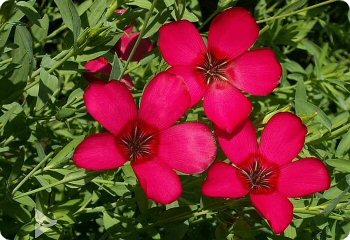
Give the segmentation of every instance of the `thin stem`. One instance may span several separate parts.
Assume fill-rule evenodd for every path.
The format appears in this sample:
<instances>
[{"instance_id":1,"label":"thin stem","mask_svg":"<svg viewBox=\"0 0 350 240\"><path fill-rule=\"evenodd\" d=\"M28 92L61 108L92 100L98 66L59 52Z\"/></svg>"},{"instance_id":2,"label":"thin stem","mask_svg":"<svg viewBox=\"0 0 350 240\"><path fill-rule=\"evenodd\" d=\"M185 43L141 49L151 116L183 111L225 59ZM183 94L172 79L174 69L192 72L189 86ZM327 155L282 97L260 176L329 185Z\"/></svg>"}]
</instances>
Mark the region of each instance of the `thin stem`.
<instances>
[{"instance_id":1,"label":"thin stem","mask_svg":"<svg viewBox=\"0 0 350 240\"><path fill-rule=\"evenodd\" d=\"M16 199L33 194L50 188L55 186L78 180L83 179L91 175L97 174L96 172L92 172L87 175L83 176L79 176L72 178L63 179L59 181L53 183L30 191L24 193L13 197L13 199Z\"/></svg>"},{"instance_id":2,"label":"thin stem","mask_svg":"<svg viewBox=\"0 0 350 240\"><path fill-rule=\"evenodd\" d=\"M271 17L257 21L257 23L261 23L269 21L278 19L283 18L297 14L301 12L307 11L318 7L332 3L337 1L339 0L330 0L310 6L296 11L294 11L290 13L279 15Z\"/></svg>"},{"instance_id":3,"label":"thin stem","mask_svg":"<svg viewBox=\"0 0 350 240\"><path fill-rule=\"evenodd\" d=\"M138 47L141 41L142 37L143 37L149 21L151 17L156 4L157 0L153 0L152 5L146 15L146 17L143 25L140 31L140 33L136 41L135 45L134 45L130 54L128 58L122 71L120 76L123 76L126 70Z\"/></svg>"},{"instance_id":4,"label":"thin stem","mask_svg":"<svg viewBox=\"0 0 350 240\"><path fill-rule=\"evenodd\" d=\"M213 18L223 9L216 9L203 23L199 28L200 31L212 18Z\"/></svg>"},{"instance_id":5,"label":"thin stem","mask_svg":"<svg viewBox=\"0 0 350 240\"><path fill-rule=\"evenodd\" d=\"M37 164L36 167L34 167L30 173L24 177L22 181L13 189L12 194L13 196L17 191L31 176L46 162L53 154L53 152L52 152L50 153Z\"/></svg>"}]
</instances>

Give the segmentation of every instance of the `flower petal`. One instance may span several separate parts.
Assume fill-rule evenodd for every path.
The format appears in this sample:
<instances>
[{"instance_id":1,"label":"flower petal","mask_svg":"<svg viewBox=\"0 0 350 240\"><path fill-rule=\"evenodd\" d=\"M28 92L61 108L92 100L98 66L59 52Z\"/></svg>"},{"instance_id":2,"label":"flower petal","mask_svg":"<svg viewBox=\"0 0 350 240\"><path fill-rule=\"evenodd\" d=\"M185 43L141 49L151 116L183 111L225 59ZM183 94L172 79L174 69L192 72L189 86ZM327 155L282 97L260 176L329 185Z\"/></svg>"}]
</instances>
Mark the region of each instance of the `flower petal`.
<instances>
[{"instance_id":1,"label":"flower petal","mask_svg":"<svg viewBox=\"0 0 350 240\"><path fill-rule=\"evenodd\" d=\"M197 104L203 97L207 88L207 84L206 84L202 74L198 73L195 69L187 66L174 66L167 70L167 72L177 75L181 76L186 84L188 88L189 92L191 96L191 106L193 106Z\"/></svg>"},{"instance_id":2,"label":"flower petal","mask_svg":"<svg viewBox=\"0 0 350 240\"><path fill-rule=\"evenodd\" d=\"M208 35L208 47L211 52L219 59L224 59L229 60L235 58L240 55L246 51L254 44L258 37L259 33L259 28L253 16L248 11L243 8L236 7L238 8L232 8L221 13L213 19L212 23L211 23Z\"/></svg>"},{"instance_id":3,"label":"flower petal","mask_svg":"<svg viewBox=\"0 0 350 240\"><path fill-rule=\"evenodd\" d=\"M132 164L132 166L147 197L159 203L164 204L168 204L177 200L181 196L182 192L182 187L180 179L178 175L169 167L163 164L157 160L153 159L153 160Z\"/></svg>"},{"instance_id":4,"label":"flower petal","mask_svg":"<svg viewBox=\"0 0 350 240\"><path fill-rule=\"evenodd\" d=\"M322 161L316 158L306 158L285 165L281 168L280 173L278 180L278 191L288 197L300 197L315 193L321 191L327 190L330 186L331 181L330 176L326 167Z\"/></svg>"},{"instance_id":5,"label":"flower petal","mask_svg":"<svg viewBox=\"0 0 350 240\"><path fill-rule=\"evenodd\" d=\"M199 64L205 54L206 48L205 44L199 32L194 25L190 22L186 20L183 20L175 22L169 23L164 25L160 28L159 43L160 50L166 62L172 66L177 65L194 65Z\"/></svg>"},{"instance_id":6,"label":"flower petal","mask_svg":"<svg viewBox=\"0 0 350 240\"><path fill-rule=\"evenodd\" d=\"M73 156L73 160L78 167L90 170L94 170L98 171L103 170L108 170L117 168L123 165L127 161L124 157L121 151L118 147L115 136L109 133L98 133L100 134L95 134L88 137L78 146Z\"/></svg>"},{"instance_id":7,"label":"flower petal","mask_svg":"<svg viewBox=\"0 0 350 240\"><path fill-rule=\"evenodd\" d=\"M130 92L123 83L116 81L111 81L105 84L100 81L96 81L91 83L84 93L84 99L88 112L99 122L107 129L114 134L117 135L124 126L130 121L136 118L137 114L137 110L135 102Z\"/></svg>"},{"instance_id":8,"label":"flower petal","mask_svg":"<svg viewBox=\"0 0 350 240\"><path fill-rule=\"evenodd\" d=\"M252 155L258 152L258 146L256 132L255 128L252 122L248 120L244 123L243 127L233 134L228 134L218 129L216 131L220 145L222 149L230 161L231 160L234 164L238 165L248 159Z\"/></svg>"},{"instance_id":9,"label":"flower petal","mask_svg":"<svg viewBox=\"0 0 350 240\"><path fill-rule=\"evenodd\" d=\"M307 129L299 117L291 113L283 112L285 113L278 113L271 118L265 127L264 131L263 131L260 143L260 151L268 160L277 164L282 165L290 162L299 154L302 149L304 145L305 137L307 133Z\"/></svg>"},{"instance_id":10,"label":"flower petal","mask_svg":"<svg viewBox=\"0 0 350 240\"><path fill-rule=\"evenodd\" d=\"M159 136L160 140L159 147L159 158L172 168L184 173L191 174L200 173L207 169L214 160L216 155L216 146L214 137L210 129L207 125L200 123L187 123L174 126L161 132Z\"/></svg>"},{"instance_id":11,"label":"flower petal","mask_svg":"<svg viewBox=\"0 0 350 240\"><path fill-rule=\"evenodd\" d=\"M111 75L110 74L112 70L112 67L108 60L107 59L103 57L99 57L99 58L89 61L85 64L85 69L90 72L95 73L99 73L107 75Z\"/></svg>"},{"instance_id":12,"label":"flower petal","mask_svg":"<svg viewBox=\"0 0 350 240\"><path fill-rule=\"evenodd\" d=\"M140 34L140 32L136 32L132 33L133 28L133 24L124 30L124 33L120 39L116 44L114 48L115 51L119 57L123 60L127 60L130 55L133 48ZM142 59L148 52L152 51L154 47L152 41L147 38L143 39L142 38L131 60L134 61L138 61Z\"/></svg>"},{"instance_id":13,"label":"flower petal","mask_svg":"<svg viewBox=\"0 0 350 240\"><path fill-rule=\"evenodd\" d=\"M169 73L164 72L157 75L149 84L146 88L143 95L139 114L142 119L152 126L156 127L159 129L164 129L169 127L173 125L176 121L182 117L189 108L191 99L187 88L185 83L183 82L182 78Z\"/></svg>"},{"instance_id":14,"label":"flower petal","mask_svg":"<svg viewBox=\"0 0 350 240\"><path fill-rule=\"evenodd\" d=\"M238 88L244 91L254 95L261 95L259 96L270 94L279 84L282 73L282 69L281 65L278 61L274 52L270 49L259 49L257 50L250 51L243 54L232 62L228 68L227 73L231 76L232 84Z\"/></svg>"},{"instance_id":15,"label":"flower petal","mask_svg":"<svg viewBox=\"0 0 350 240\"><path fill-rule=\"evenodd\" d=\"M252 105L248 98L244 96L241 92L230 84L226 82L218 81L214 81L210 86L204 98L204 108L205 112L209 119L215 123L219 128L226 132L231 133L243 124L247 119L252 110Z\"/></svg>"},{"instance_id":16,"label":"flower petal","mask_svg":"<svg viewBox=\"0 0 350 240\"><path fill-rule=\"evenodd\" d=\"M286 229L293 219L293 207L292 203L288 199L288 198L284 196L277 192L266 194L256 194L250 193L250 197L253 204L256 208L269 222L273 230L276 234L281 233Z\"/></svg>"},{"instance_id":17,"label":"flower petal","mask_svg":"<svg viewBox=\"0 0 350 240\"><path fill-rule=\"evenodd\" d=\"M249 192L249 188L247 183L243 181L239 174L238 170L232 166L226 163L222 162L217 162L209 169L207 178L203 184L202 191L204 195L209 197L232 198L239 198L245 196Z\"/></svg>"}]
</instances>

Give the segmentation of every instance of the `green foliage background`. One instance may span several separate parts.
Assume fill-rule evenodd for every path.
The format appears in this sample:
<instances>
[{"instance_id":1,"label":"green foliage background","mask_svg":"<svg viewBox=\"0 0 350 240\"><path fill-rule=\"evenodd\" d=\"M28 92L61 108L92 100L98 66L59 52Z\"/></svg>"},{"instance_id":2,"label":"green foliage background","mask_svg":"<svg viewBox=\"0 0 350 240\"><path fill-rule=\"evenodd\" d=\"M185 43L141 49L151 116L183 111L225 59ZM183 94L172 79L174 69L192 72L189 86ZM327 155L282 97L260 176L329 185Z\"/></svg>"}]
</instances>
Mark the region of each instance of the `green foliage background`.
<instances>
[{"instance_id":1,"label":"green foliage background","mask_svg":"<svg viewBox=\"0 0 350 240\"><path fill-rule=\"evenodd\" d=\"M160 0L156 1L138 0L119 1L105 0L73 1L69 0L15 1L11 0L4 3L0 11L0 228L2 235L9 239L33 239L36 222L35 208L50 218L57 220L57 224L37 239L241 239L344 239L350 231L350 129L350 97L349 93L350 73L350 16L346 3L334 0L322 1L293 0L274 1L268 0L250 1ZM102 131L101 126L88 115L83 103L82 94L88 83L83 77L85 61L104 55L113 63L113 75L117 78L128 72L133 79L136 89L133 93L138 100L141 96L143 88L155 74L168 68L157 48L140 62L120 61L110 50L121 36L124 28L134 21L144 37L149 37L156 45L159 27L164 23L178 19L187 19L197 24L205 36L210 21L216 14L233 5L245 6L254 14L261 27L260 38L254 47L270 47L274 49L283 65L284 75L280 86L268 97L250 97L255 105L251 118L260 130L273 114L280 111L294 111L302 118L309 131L305 148L300 156L315 156L325 161L332 176L332 186L328 191L301 199L294 199L295 215L293 223L283 234L276 236L251 205L249 199L229 200L206 199L199 191L206 174L195 176L181 176L185 192L178 202L165 206L156 204L145 197L130 166L126 165L118 170L98 173L77 169L71 160L74 149L88 134ZM208 122L199 104L181 120ZM127 14L118 15L113 12L118 8L128 8ZM226 159L220 151L218 159Z\"/></svg>"}]
</instances>

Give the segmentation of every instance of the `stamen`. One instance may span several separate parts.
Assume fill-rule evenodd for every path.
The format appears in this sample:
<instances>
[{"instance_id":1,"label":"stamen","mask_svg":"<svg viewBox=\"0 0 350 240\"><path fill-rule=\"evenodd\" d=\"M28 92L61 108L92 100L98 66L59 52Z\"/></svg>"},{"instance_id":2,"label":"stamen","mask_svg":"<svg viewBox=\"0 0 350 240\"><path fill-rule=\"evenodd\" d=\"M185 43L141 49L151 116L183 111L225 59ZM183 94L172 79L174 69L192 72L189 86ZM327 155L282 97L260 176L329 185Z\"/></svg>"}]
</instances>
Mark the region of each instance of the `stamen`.
<instances>
[{"instance_id":1,"label":"stamen","mask_svg":"<svg viewBox=\"0 0 350 240\"><path fill-rule=\"evenodd\" d=\"M275 180L277 176L277 172L276 168L265 163L260 159L259 158L255 158L250 161L249 160L249 165L241 169L241 172L244 177L247 181L250 186L251 191L258 192L266 192L271 191L274 189L275 185Z\"/></svg>"},{"instance_id":2,"label":"stamen","mask_svg":"<svg viewBox=\"0 0 350 240\"><path fill-rule=\"evenodd\" d=\"M150 157L152 153L152 145L154 141L154 136L140 126L142 124L134 123L128 128L126 132L124 132L120 138L120 142L124 147L126 151L130 161L135 161L139 159L144 158Z\"/></svg>"},{"instance_id":3,"label":"stamen","mask_svg":"<svg viewBox=\"0 0 350 240\"><path fill-rule=\"evenodd\" d=\"M207 53L203 64L197 67L198 70L203 73L207 81L207 84L211 83L211 82L216 80L223 81L229 81L229 80L226 75L226 66L228 63L228 61L219 60L214 57L213 55L208 52Z\"/></svg>"}]
</instances>

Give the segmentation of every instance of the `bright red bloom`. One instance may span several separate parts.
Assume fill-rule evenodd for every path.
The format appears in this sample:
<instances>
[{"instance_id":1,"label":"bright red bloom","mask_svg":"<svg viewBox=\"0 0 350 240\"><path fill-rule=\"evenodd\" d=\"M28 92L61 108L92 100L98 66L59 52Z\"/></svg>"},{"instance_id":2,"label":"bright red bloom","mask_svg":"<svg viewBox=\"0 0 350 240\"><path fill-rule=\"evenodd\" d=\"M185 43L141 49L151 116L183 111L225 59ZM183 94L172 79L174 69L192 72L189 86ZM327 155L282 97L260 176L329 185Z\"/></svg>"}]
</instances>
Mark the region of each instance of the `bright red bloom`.
<instances>
[{"instance_id":1,"label":"bright red bloom","mask_svg":"<svg viewBox=\"0 0 350 240\"><path fill-rule=\"evenodd\" d=\"M241 130L233 136L219 131L218 136L219 142L223 150L227 156L235 166L222 162L215 163L209 170L207 178L202 187L203 194L210 197L237 198L245 196L249 193L252 203L258 210L269 222L275 233L282 233L291 222L293 217L293 204L287 199L291 197L302 197L320 191L327 190L330 186L330 177L326 167L321 160L312 157L299 160L293 161L303 148L307 132L306 128L298 117L290 113L278 113L268 122L263 132L258 146L255 128L251 122L247 121Z\"/></svg>"},{"instance_id":2,"label":"bright red bloom","mask_svg":"<svg viewBox=\"0 0 350 240\"><path fill-rule=\"evenodd\" d=\"M125 29L124 33L121 37L121 38L116 44L114 48L115 51L121 59L126 60L127 60L140 34L140 32L132 32L133 28L133 25L131 25ZM152 41L147 38L143 39L141 39L140 43L135 52L131 60L134 61L139 61L144 58L146 54L153 50L154 47Z\"/></svg>"},{"instance_id":3,"label":"bright red bloom","mask_svg":"<svg viewBox=\"0 0 350 240\"><path fill-rule=\"evenodd\" d=\"M215 140L209 127L201 123L186 123L173 126L190 107L190 97L186 86L180 77L167 73L161 73L154 78L145 89L139 111L129 90L121 83L117 81L112 81L105 83L98 81L91 83L84 95L84 100L89 113L106 128L109 132L94 134L85 139L77 148L73 157L75 164L79 167L91 170L107 170L117 168L130 161L143 189L148 197L159 203L166 204L174 201L180 197L182 190L180 179L174 170L189 174L199 173L205 170L214 160L216 153L216 147Z\"/></svg>"},{"instance_id":4,"label":"bright red bloom","mask_svg":"<svg viewBox=\"0 0 350 240\"><path fill-rule=\"evenodd\" d=\"M91 82L94 81L103 81L105 80L96 76L96 74L100 74L104 75L104 78L105 78L109 77L112 71L112 66L107 59L103 57L99 57L99 58L89 61L85 64L85 68L88 72L85 75L86 79ZM131 78L127 73L126 75L124 75L120 81L123 83L131 90L134 88L134 85Z\"/></svg>"},{"instance_id":5,"label":"bright red bloom","mask_svg":"<svg viewBox=\"0 0 350 240\"><path fill-rule=\"evenodd\" d=\"M211 23L208 35L207 47L198 31L191 22L184 20L167 24L161 27L159 41L160 50L164 58L171 67L168 71L183 77L190 90L192 107L204 97L204 110L209 119L215 123L219 128L228 132L232 132L238 127L245 122L252 110L252 106L249 100L239 90L255 95L266 95L272 92L279 83L282 72L281 66L272 50L267 48L263 49L248 50L257 40L259 33L259 28L253 16L246 10L242 8L233 8L220 13Z\"/></svg>"}]
</instances>

